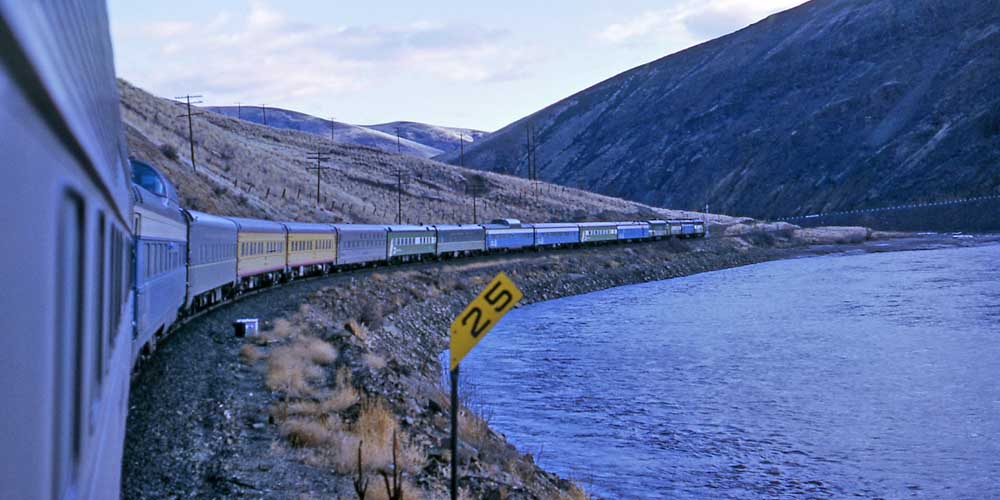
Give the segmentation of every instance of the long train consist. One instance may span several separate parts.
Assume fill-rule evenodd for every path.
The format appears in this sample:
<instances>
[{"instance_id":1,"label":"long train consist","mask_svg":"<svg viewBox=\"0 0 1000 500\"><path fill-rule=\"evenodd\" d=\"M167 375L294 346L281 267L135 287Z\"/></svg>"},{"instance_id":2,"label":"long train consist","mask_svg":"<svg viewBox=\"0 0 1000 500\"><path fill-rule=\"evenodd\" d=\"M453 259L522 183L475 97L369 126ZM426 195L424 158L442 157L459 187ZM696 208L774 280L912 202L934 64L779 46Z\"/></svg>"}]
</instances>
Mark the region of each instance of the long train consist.
<instances>
[{"instance_id":1,"label":"long train consist","mask_svg":"<svg viewBox=\"0 0 1000 500\"><path fill-rule=\"evenodd\" d=\"M0 356L0 397L6 403L0 437L0 499L109 499L118 498L130 375L138 359L182 317L243 293L292 279L349 268L419 259L525 249L705 235L701 220L524 224L509 219L481 225L372 225L277 222L217 216L179 208L174 188L152 166L129 160L120 115L106 9L101 1L49 2L0 0L0 182L7 190L0 203L7 232L0 256L0 279L4 283L0 327L6 336Z\"/></svg>"},{"instance_id":2,"label":"long train consist","mask_svg":"<svg viewBox=\"0 0 1000 500\"><path fill-rule=\"evenodd\" d=\"M136 326L132 354L133 362L154 350L158 338L162 338L179 316L188 315L248 291L303 277L366 266L384 265L430 258L451 258L496 252L656 240L669 237L692 238L705 236L705 222L696 219L605 222L526 224L514 219L498 219L489 224L382 225L378 224L333 224L272 221L213 215L179 207L173 185L152 166L132 159L135 199L133 212L136 264Z\"/></svg>"}]
</instances>

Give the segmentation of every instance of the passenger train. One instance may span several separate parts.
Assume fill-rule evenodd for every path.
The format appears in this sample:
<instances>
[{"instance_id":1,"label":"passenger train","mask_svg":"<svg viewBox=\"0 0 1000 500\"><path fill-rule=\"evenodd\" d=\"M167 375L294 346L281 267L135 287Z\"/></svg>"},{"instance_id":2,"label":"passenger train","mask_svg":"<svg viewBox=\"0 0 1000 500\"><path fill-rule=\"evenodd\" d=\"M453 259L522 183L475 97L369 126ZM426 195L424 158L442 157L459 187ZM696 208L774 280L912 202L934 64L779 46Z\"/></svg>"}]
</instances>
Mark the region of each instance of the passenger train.
<instances>
[{"instance_id":1,"label":"passenger train","mask_svg":"<svg viewBox=\"0 0 1000 500\"><path fill-rule=\"evenodd\" d=\"M379 225L278 222L213 215L179 207L175 189L155 167L129 158L123 133L105 5L97 0L62 2L0 0L0 180L7 191L0 201L6 229L0 273L4 287L0 325L6 337L0 354L0 396L6 405L0 440L0 499L111 499L119 496L130 373L181 318L253 290L300 278L359 267L484 253L706 235L703 221L691 220L524 224L509 218L486 224Z\"/></svg>"}]
</instances>

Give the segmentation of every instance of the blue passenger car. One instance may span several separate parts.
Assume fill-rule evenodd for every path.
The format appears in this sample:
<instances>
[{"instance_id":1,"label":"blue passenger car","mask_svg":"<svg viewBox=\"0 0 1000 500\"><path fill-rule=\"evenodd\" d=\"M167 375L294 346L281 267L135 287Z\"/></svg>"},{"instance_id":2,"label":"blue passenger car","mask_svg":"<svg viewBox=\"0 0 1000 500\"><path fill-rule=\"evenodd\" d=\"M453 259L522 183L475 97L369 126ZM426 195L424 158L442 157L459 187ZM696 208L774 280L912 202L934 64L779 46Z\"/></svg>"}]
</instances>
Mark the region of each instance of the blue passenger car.
<instances>
[{"instance_id":1,"label":"blue passenger car","mask_svg":"<svg viewBox=\"0 0 1000 500\"><path fill-rule=\"evenodd\" d=\"M650 236L650 224L645 222L622 222L617 224L617 234L619 240L631 240L648 239Z\"/></svg>"},{"instance_id":2,"label":"blue passenger car","mask_svg":"<svg viewBox=\"0 0 1000 500\"><path fill-rule=\"evenodd\" d=\"M498 219L489 224L481 225L485 229L486 237L486 246L487 250L505 249L515 249L519 248L530 247L534 245L534 229L523 227L519 220L513 219Z\"/></svg>"},{"instance_id":3,"label":"blue passenger car","mask_svg":"<svg viewBox=\"0 0 1000 500\"><path fill-rule=\"evenodd\" d=\"M539 247L545 247L578 244L580 241L580 234L579 225L572 223L539 223L537 224L524 224L524 226L534 230L535 241L535 245Z\"/></svg>"},{"instance_id":4,"label":"blue passenger car","mask_svg":"<svg viewBox=\"0 0 1000 500\"><path fill-rule=\"evenodd\" d=\"M176 192L171 184L151 166L132 160L134 190L136 201L133 210L133 221L136 238L135 259L135 290L136 300L135 317L136 329L132 353L133 363L144 350L148 351L155 347L156 337L163 335L176 320L179 311L185 299L186 286L187 224L177 202Z\"/></svg>"}]
</instances>

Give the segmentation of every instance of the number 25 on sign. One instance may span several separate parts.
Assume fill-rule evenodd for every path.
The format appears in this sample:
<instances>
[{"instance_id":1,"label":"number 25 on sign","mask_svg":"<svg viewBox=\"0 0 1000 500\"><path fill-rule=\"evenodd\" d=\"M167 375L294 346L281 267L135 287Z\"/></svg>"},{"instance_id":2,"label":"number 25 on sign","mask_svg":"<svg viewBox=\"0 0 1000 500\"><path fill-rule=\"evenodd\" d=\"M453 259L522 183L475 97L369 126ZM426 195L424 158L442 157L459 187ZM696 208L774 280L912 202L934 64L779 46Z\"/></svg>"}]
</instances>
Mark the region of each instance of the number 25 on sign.
<instances>
[{"instance_id":1,"label":"number 25 on sign","mask_svg":"<svg viewBox=\"0 0 1000 500\"><path fill-rule=\"evenodd\" d=\"M503 316L512 309L523 296L521 292L504 272L500 272L451 324L450 331L450 370L455 370L460 362L499 320Z\"/></svg>"}]
</instances>

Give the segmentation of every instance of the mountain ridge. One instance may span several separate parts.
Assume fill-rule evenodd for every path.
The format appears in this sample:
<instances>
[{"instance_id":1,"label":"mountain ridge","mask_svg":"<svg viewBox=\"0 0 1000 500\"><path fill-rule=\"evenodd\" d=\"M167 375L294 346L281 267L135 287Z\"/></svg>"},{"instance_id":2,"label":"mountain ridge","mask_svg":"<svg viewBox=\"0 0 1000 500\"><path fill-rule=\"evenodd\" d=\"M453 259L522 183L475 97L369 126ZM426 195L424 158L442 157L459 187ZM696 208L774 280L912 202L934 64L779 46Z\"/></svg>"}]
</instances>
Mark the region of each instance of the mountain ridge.
<instances>
[{"instance_id":1,"label":"mountain ridge","mask_svg":"<svg viewBox=\"0 0 1000 500\"><path fill-rule=\"evenodd\" d=\"M245 120L259 124L265 124L272 127L305 132L325 137L330 137L332 124L332 132L336 141L373 147L389 152L396 152L424 158L431 158L460 148L459 141L459 134L465 134L468 143L485 136L486 132L473 129L446 127L409 121L401 121L372 125L358 125L325 119L297 111L276 107L266 107L266 111L258 106L208 106L203 109L230 117ZM395 134L395 127L399 127L400 137L398 144Z\"/></svg>"},{"instance_id":2,"label":"mountain ridge","mask_svg":"<svg viewBox=\"0 0 1000 500\"><path fill-rule=\"evenodd\" d=\"M941 0L813 0L736 32L628 70L552 104L497 131L465 150L465 166L526 177L525 126L530 123L538 130L537 166L542 179L653 204L694 208L707 204L724 212L773 217L1000 192L1000 176L995 167L1000 159L1000 101L994 75L1000 74L1000 4L986 0L970 0L957 7ZM447 152L436 159L456 163L456 154Z\"/></svg>"}]
</instances>

